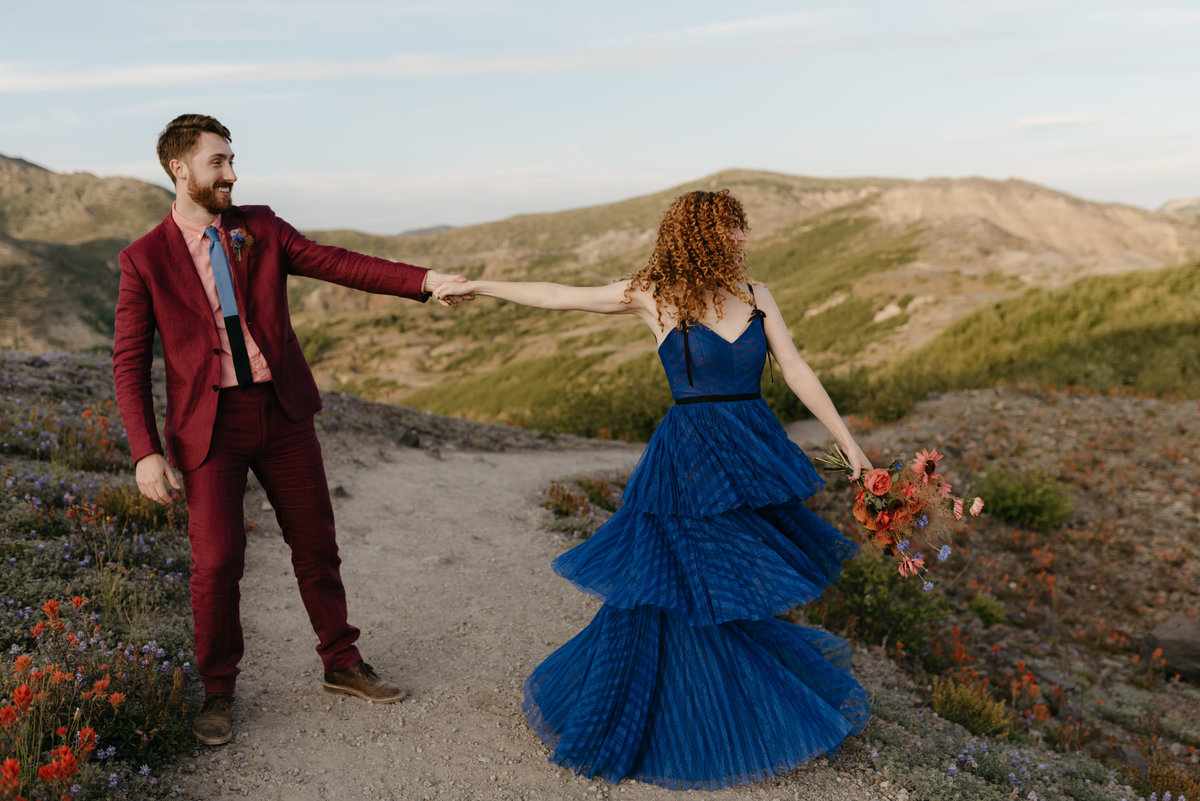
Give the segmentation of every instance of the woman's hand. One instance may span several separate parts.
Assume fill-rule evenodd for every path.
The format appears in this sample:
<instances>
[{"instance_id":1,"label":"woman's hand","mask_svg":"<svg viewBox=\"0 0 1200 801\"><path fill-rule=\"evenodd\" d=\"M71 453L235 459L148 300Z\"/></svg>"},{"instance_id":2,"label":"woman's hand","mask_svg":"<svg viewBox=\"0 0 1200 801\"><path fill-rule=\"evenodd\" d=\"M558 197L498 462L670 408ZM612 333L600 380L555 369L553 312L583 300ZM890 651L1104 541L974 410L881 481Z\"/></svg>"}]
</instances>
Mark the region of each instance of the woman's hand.
<instances>
[{"instance_id":1,"label":"woman's hand","mask_svg":"<svg viewBox=\"0 0 1200 801\"><path fill-rule=\"evenodd\" d=\"M853 473L849 474L849 480L853 481L859 479L862 474L873 469L870 461L856 441L850 439L848 443L839 443L839 445L846 456L849 463L853 469Z\"/></svg>"},{"instance_id":2,"label":"woman's hand","mask_svg":"<svg viewBox=\"0 0 1200 801\"><path fill-rule=\"evenodd\" d=\"M433 297L444 306L450 307L455 305L459 302L473 300L474 294L471 283L461 276L448 276L433 289Z\"/></svg>"}]
</instances>

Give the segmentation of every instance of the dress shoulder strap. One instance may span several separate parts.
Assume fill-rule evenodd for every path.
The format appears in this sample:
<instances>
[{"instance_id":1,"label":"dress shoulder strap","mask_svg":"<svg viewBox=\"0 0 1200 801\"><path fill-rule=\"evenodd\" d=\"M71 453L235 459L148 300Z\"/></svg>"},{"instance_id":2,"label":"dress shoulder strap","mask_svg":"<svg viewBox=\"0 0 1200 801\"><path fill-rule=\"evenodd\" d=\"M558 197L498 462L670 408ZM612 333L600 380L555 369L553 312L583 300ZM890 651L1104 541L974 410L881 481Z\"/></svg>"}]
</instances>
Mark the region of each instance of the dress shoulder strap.
<instances>
[{"instance_id":1,"label":"dress shoulder strap","mask_svg":"<svg viewBox=\"0 0 1200 801\"><path fill-rule=\"evenodd\" d=\"M751 313L751 324L754 319L758 320L763 331L764 339L766 334L765 327L765 312L758 308L754 293L752 282L747 282L747 287L749 291L752 301L754 307ZM770 378L773 384L773 375L772 356L768 344L767 357L767 362L770 373Z\"/></svg>"}]
</instances>

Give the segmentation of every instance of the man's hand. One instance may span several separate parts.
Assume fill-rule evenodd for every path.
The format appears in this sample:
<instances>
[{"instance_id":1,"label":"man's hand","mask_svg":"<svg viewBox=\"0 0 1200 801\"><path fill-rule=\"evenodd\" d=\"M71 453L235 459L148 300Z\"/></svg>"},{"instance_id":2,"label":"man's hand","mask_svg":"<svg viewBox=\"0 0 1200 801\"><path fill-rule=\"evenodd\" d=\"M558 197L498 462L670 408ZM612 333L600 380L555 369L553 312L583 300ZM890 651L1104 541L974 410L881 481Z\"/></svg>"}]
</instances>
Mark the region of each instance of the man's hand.
<instances>
[{"instance_id":1,"label":"man's hand","mask_svg":"<svg viewBox=\"0 0 1200 801\"><path fill-rule=\"evenodd\" d=\"M181 488L176 477L166 459L159 453L154 453L144 457L138 461L135 467L136 482L142 495L151 500L167 506L173 502L168 485L177 490Z\"/></svg>"},{"instance_id":2,"label":"man's hand","mask_svg":"<svg viewBox=\"0 0 1200 801\"><path fill-rule=\"evenodd\" d=\"M452 275L429 270L426 274L422 288L423 292L434 293L439 303L444 306L451 307L462 301L473 300L473 296L469 295L444 297L441 293L435 293L438 287L450 282L465 283L467 278L458 274Z\"/></svg>"}]
</instances>

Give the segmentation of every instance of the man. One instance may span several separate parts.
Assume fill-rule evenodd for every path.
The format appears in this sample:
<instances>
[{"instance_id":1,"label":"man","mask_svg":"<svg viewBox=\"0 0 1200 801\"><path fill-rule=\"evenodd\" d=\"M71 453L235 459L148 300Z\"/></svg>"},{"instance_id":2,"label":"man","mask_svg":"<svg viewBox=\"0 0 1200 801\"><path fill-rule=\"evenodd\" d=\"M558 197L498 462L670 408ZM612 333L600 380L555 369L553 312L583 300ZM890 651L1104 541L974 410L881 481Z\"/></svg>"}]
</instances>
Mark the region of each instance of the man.
<instances>
[{"instance_id":1,"label":"man","mask_svg":"<svg viewBox=\"0 0 1200 801\"><path fill-rule=\"evenodd\" d=\"M168 505L180 484L162 451L153 406L150 373L155 328L161 337L166 376L166 445L185 487L193 565L191 587L197 660L207 697L192 729L200 742L216 746L231 740L233 696L243 642L239 611L239 581L243 573L245 545L243 498L249 469L264 487L288 545L303 602L317 636L325 689L389 704L405 697L400 687L377 676L354 647L359 631L348 623L331 503L313 416L321 407L320 395L290 322L285 288L288 274L306 275L359 289L423 300L449 275L312 243L265 206L236 207L230 198L235 177L229 129L210 116L188 114L173 119L159 137L157 155L175 187L176 201L163 223L121 252L113 360L117 400L134 461L139 489L149 499Z\"/></svg>"}]
</instances>

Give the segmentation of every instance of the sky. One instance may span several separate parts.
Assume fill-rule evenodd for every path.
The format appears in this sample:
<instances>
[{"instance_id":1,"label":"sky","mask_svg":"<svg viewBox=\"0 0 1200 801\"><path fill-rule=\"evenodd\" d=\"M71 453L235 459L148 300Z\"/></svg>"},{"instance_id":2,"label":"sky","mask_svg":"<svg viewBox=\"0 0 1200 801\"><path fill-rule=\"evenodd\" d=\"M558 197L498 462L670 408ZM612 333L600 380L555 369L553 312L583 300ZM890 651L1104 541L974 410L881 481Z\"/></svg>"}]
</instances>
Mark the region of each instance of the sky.
<instances>
[{"instance_id":1,"label":"sky","mask_svg":"<svg viewBox=\"0 0 1200 801\"><path fill-rule=\"evenodd\" d=\"M461 225L623 200L736 167L823 177L953 177L1022 178L1092 200L1155 208L1173 198L1200 196L1200 6L1193 1L881 2L606 0L602 3L501 0L217 0L187 5L169 0L43 0L5 4L0 25L0 152L59 171L134 177L170 186L153 151L164 124L179 113L213 114L231 129L239 179L234 201L267 204L302 229L349 228L385 235L438 224Z\"/></svg>"}]
</instances>

